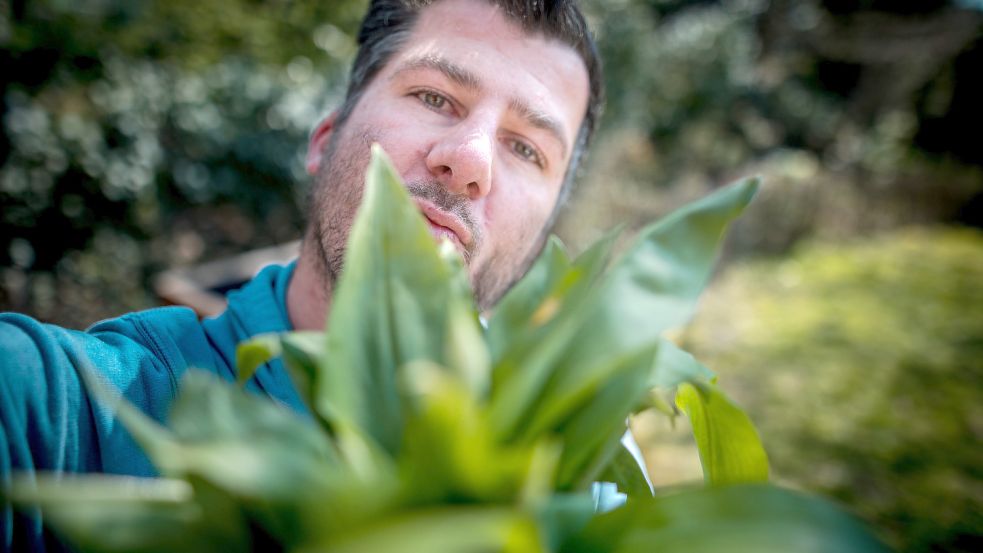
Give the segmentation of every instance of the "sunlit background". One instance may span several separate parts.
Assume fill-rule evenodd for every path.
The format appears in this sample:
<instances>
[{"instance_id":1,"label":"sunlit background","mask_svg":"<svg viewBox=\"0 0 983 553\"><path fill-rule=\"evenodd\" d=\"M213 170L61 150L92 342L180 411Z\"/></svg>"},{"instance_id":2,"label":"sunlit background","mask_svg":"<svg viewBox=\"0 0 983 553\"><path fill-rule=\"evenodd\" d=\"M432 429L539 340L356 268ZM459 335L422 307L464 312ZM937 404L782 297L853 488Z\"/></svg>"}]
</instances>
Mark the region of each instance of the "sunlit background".
<instances>
[{"instance_id":1,"label":"sunlit background","mask_svg":"<svg viewBox=\"0 0 983 553\"><path fill-rule=\"evenodd\" d=\"M812 0L732 1L593 0L586 2L606 64L609 99L603 125L579 186L556 230L576 250L616 223L627 223L628 232L740 175L763 174L766 185L729 240L722 265L694 323L677 334L680 341L720 374L721 384L747 408L763 434L778 482L824 493L865 518L901 551L983 551L983 188L983 1ZM308 133L317 117L338 104L365 0L310 1L260 0L0 0L0 307L80 329L101 318L160 304L150 284L156 274L299 238L307 185L301 161ZM657 486L700 478L699 463L681 418L673 429L664 418L641 416L633 422Z\"/></svg>"}]
</instances>

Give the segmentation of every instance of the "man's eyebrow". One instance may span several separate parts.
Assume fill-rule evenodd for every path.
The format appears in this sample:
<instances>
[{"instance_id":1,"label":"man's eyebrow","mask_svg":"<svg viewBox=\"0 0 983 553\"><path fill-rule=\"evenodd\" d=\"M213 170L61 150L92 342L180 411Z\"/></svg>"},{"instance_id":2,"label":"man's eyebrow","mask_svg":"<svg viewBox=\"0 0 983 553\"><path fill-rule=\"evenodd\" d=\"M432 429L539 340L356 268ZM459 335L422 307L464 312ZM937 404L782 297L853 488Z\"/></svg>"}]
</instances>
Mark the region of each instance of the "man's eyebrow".
<instances>
[{"instance_id":1,"label":"man's eyebrow","mask_svg":"<svg viewBox=\"0 0 983 553\"><path fill-rule=\"evenodd\" d=\"M479 78L473 73L465 68L439 56L433 55L426 55L413 58L406 62L394 72L392 78L395 78L404 72L421 69L430 69L435 70L443 74L449 79L459 85L470 90L475 90L480 89L481 85Z\"/></svg>"},{"instance_id":2,"label":"man's eyebrow","mask_svg":"<svg viewBox=\"0 0 983 553\"><path fill-rule=\"evenodd\" d=\"M480 79L473 72L438 55L430 54L410 59L399 67L392 75L392 79L408 71L423 69L436 70L458 85L469 90L474 91L481 89L482 85ZM509 107L532 126L546 131L557 140L561 148L561 157L565 157L568 147L562 126L557 120L548 114L531 106L522 99L514 97L510 99Z\"/></svg>"},{"instance_id":3,"label":"man's eyebrow","mask_svg":"<svg viewBox=\"0 0 983 553\"><path fill-rule=\"evenodd\" d=\"M514 111L521 117L534 127L544 130L553 136L558 142L561 147L561 157L565 157L567 150L567 144L561 124L554 118L548 114L540 110L534 108L521 99L513 97L510 101L510 109Z\"/></svg>"}]
</instances>

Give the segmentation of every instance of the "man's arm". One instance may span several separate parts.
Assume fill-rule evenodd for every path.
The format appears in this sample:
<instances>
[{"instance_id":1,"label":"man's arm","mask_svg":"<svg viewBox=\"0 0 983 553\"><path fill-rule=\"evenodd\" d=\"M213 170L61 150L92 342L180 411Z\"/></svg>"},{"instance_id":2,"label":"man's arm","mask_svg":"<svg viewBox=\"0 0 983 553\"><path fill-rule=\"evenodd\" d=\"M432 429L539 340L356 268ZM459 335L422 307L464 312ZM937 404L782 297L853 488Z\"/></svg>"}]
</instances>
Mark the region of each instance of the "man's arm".
<instances>
[{"instance_id":1,"label":"man's arm","mask_svg":"<svg viewBox=\"0 0 983 553\"><path fill-rule=\"evenodd\" d=\"M125 320L109 321L87 332L73 331L42 323L20 314L0 314L0 475L7 486L14 472L31 479L36 472L108 472L137 475L153 475L155 469L105 406L100 405L87 392L79 371L86 370L97 371L100 376L153 417L160 419L174 392L174 378L165 363L154 354L152 340L141 341L137 325ZM4 550L43 550L44 543L39 520L14 514L6 504L0 516L0 532Z\"/></svg>"}]
</instances>

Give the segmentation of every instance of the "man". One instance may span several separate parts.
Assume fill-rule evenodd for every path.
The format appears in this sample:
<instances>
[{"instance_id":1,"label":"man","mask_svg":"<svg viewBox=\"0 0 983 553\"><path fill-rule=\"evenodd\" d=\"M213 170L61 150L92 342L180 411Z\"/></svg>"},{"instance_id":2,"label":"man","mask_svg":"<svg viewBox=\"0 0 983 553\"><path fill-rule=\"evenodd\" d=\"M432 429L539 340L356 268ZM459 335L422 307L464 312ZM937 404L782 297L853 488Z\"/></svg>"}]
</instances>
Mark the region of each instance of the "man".
<instances>
[{"instance_id":1,"label":"man","mask_svg":"<svg viewBox=\"0 0 983 553\"><path fill-rule=\"evenodd\" d=\"M523 274L540 248L596 124L602 96L600 69L594 46L580 12L569 2L498 0L373 0L359 35L360 48L344 105L317 126L310 140L307 168L314 178L309 224L300 258L295 265L267 268L243 289L230 295L228 310L217 318L199 322L188 308L161 308L100 322L84 333L46 325L18 314L0 316L0 472L44 470L150 475L155 473L146 458L108 411L87 397L77 371L90 364L121 390L125 397L154 418L163 419L176 390L177 381L189 366L233 378L235 346L259 333L323 328L334 284L341 269L347 235L360 200L370 143L379 142L392 158L435 236L449 237L465 257L479 306L486 310ZM260 369L250 387L300 411L306 411L281 364L276 360ZM0 524L5 548L44 548L40 524L6 511Z\"/></svg>"},{"instance_id":2,"label":"man","mask_svg":"<svg viewBox=\"0 0 983 553\"><path fill-rule=\"evenodd\" d=\"M534 2L509 1L490 3L476 2L439 2L422 12L409 32L395 32L377 25L371 13L363 26L361 40L374 33L391 33L375 52L362 47L345 105L319 125L312 136L307 168L316 178L309 228L296 276L287 299L296 328L321 328L328 296L324 295L339 272L348 229L358 203L370 144L378 141L391 157L435 233L454 240L467 259L479 307L488 308L526 268L542 245L563 189L568 189L579 158L595 124L601 95L599 66L582 19L570 3L556 2L552 13L543 14ZM395 47L400 49L360 74L358 64ZM386 8L376 12L380 18L391 17L399 10ZM526 19L528 29L521 28L516 20ZM378 2L395 6L403 2Z\"/></svg>"}]
</instances>

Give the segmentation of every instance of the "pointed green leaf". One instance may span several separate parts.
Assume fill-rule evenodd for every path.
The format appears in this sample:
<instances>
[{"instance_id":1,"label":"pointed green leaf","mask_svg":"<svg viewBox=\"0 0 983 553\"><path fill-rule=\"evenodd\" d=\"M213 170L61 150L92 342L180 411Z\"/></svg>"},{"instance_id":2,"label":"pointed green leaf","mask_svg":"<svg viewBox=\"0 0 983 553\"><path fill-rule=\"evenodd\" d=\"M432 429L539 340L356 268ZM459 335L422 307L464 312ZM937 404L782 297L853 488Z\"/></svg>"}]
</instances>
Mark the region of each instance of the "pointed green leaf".
<instances>
[{"instance_id":1,"label":"pointed green leaf","mask_svg":"<svg viewBox=\"0 0 983 553\"><path fill-rule=\"evenodd\" d=\"M466 384L471 394L478 399L487 397L490 386L490 366L489 354L481 327L475 313L469 309L453 308L448 311L448 317L445 359L451 372L459 377L462 382Z\"/></svg>"},{"instance_id":2,"label":"pointed green leaf","mask_svg":"<svg viewBox=\"0 0 983 553\"><path fill-rule=\"evenodd\" d=\"M654 551L685 551L689 553L815 553L886 553L887 548L855 518L822 499L767 485L757 484L706 488L682 491L631 502L624 507L594 518L582 531L569 537L560 549L560 553L646 553Z\"/></svg>"},{"instance_id":3,"label":"pointed green leaf","mask_svg":"<svg viewBox=\"0 0 983 553\"><path fill-rule=\"evenodd\" d=\"M94 395L115 408L117 416L164 474L197 481L195 501L197 510L229 512L206 524L217 528L224 524L233 524L243 508L248 506L254 515L269 521L304 520L303 517L287 514L304 508L307 502L335 486L338 480L346 481L347 477L327 436L316 426L284 407L225 382L208 373L192 370L186 374L170 416L173 431L163 428L112 392L92 375L87 375L87 385ZM103 513L107 521L116 515L117 510ZM280 511L266 509L271 504L279 505ZM285 540L291 532L284 532L278 535Z\"/></svg>"},{"instance_id":4,"label":"pointed green leaf","mask_svg":"<svg viewBox=\"0 0 983 553\"><path fill-rule=\"evenodd\" d=\"M283 362L298 392L308 406L313 408L315 400L313 388L313 383L316 379L325 355L326 345L325 337L322 332L306 331L297 331L280 335Z\"/></svg>"},{"instance_id":5,"label":"pointed green leaf","mask_svg":"<svg viewBox=\"0 0 983 553\"><path fill-rule=\"evenodd\" d=\"M685 321L692 311L697 297L709 276L718 243L726 227L750 200L757 186L756 180L745 180L726 187L708 197L686 206L644 231L627 254L616 262L588 303L588 315L580 314L586 322L570 339L540 395L535 409L523 415L522 439L528 440L561 424L565 448L558 479L561 490L570 485L577 489L586 484L584 478L594 478L614 452L610 443L596 436L608 436L618 423L613 414L619 414L621 425L629 412L639 406L652 380L652 375L640 382L633 377L615 375L614 367L630 358L632 367L626 374L639 375L637 368L640 363L651 373L662 331ZM599 382L622 381L620 398L596 393ZM577 423L562 422L572 415ZM612 407L602 408L608 401Z\"/></svg>"},{"instance_id":6,"label":"pointed green leaf","mask_svg":"<svg viewBox=\"0 0 983 553\"><path fill-rule=\"evenodd\" d=\"M582 530L595 513L595 500L589 492L579 493L555 493L549 497L549 501L534 511L542 534L546 542L548 551L557 551L562 543L570 536Z\"/></svg>"},{"instance_id":7,"label":"pointed green leaf","mask_svg":"<svg viewBox=\"0 0 983 553\"><path fill-rule=\"evenodd\" d=\"M336 427L335 437L338 449L347 466L345 475L364 483L371 483L377 485L388 485L396 473L395 460L361 429L353 425L342 424Z\"/></svg>"},{"instance_id":8,"label":"pointed green leaf","mask_svg":"<svg viewBox=\"0 0 983 553\"><path fill-rule=\"evenodd\" d=\"M561 305L559 301L564 295L562 289L570 285L570 270L577 266L588 284L593 283L607 265L615 241L622 231L622 227L617 227L600 238L574 260L570 260L561 241L555 236L550 236L542 252L528 272L502 299L495 308L489 320L488 338L494 361L499 362L505 355L507 349L514 349L528 338L529 333L536 328L541 327L555 315Z\"/></svg>"},{"instance_id":9,"label":"pointed green leaf","mask_svg":"<svg viewBox=\"0 0 983 553\"><path fill-rule=\"evenodd\" d=\"M324 543L312 544L309 548L301 549L301 553L373 553L395 551L438 553L478 552L491 551L506 553L536 553L545 551L533 519L512 509L497 507L457 506L452 508L440 508L402 513L379 519L373 523L352 529Z\"/></svg>"},{"instance_id":10,"label":"pointed green leaf","mask_svg":"<svg viewBox=\"0 0 983 553\"><path fill-rule=\"evenodd\" d=\"M228 384L207 373L192 370L185 375L179 395L172 408L169 421L175 437L181 442L181 466L185 472L197 474L237 496L266 500L291 499L315 493L328 487L328 471L339 463L337 454L326 434L318 427L284 407Z\"/></svg>"},{"instance_id":11,"label":"pointed green leaf","mask_svg":"<svg viewBox=\"0 0 983 553\"><path fill-rule=\"evenodd\" d=\"M565 445L558 474L558 488L563 489L585 489L596 480L620 447L620 438L627 429L626 422L628 416L645 395L645 387L652 350L648 349L621 359L616 371L591 395L587 397L571 411L573 415L562 422L558 429Z\"/></svg>"},{"instance_id":12,"label":"pointed green leaf","mask_svg":"<svg viewBox=\"0 0 983 553\"><path fill-rule=\"evenodd\" d=\"M653 364L652 371L649 382L649 387L671 388L688 381L700 381L709 380L715 377L714 373L693 357L690 353L683 350L667 339L662 338L659 342L659 348Z\"/></svg>"},{"instance_id":13,"label":"pointed green leaf","mask_svg":"<svg viewBox=\"0 0 983 553\"><path fill-rule=\"evenodd\" d=\"M287 407L229 384L208 373L192 370L186 374L169 419L179 450L179 465L173 471L195 482L196 502L208 501L211 509L225 509L248 517L255 531L261 530L270 538L288 545L320 528L324 522L310 514L311 509L360 483L325 432L311 420L302 417ZM385 497L381 484L375 488Z\"/></svg>"},{"instance_id":14,"label":"pointed green leaf","mask_svg":"<svg viewBox=\"0 0 983 553\"><path fill-rule=\"evenodd\" d=\"M445 346L448 304L457 291L452 270L439 254L435 242L397 174L379 146L374 145L367 174L363 201L351 231L344 268L335 289L328 327L327 358L315 384L316 408L326 418L358 426L389 452L398 451L403 427L402 407L396 384L398 368L413 360L432 360L445 366Z\"/></svg>"},{"instance_id":15,"label":"pointed green leaf","mask_svg":"<svg viewBox=\"0 0 983 553\"><path fill-rule=\"evenodd\" d=\"M690 420L698 448L706 482L713 485L760 482L767 481L769 469L767 457L757 432L747 415L727 398L716 386L703 382L693 382L680 385L675 402Z\"/></svg>"},{"instance_id":16,"label":"pointed green leaf","mask_svg":"<svg viewBox=\"0 0 983 553\"><path fill-rule=\"evenodd\" d=\"M516 341L528 334L529 329L533 326L533 314L542 307L545 299L551 295L556 296L555 288L565 277L571 266L571 262L561 241L556 236L550 236L538 258L526 274L497 304L488 321L488 341L494 363L499 363L508 349L516 347ZM496 379L508 376L496 374Z\"/></svg>"},{"instance_id":17,"label":"pointed green leaf","mask_svg":"<svg viewBox=\"0 0 983 553\"><path fill-rule=\"evenodd\" d=\"M451 269L452 275L451 283L452 288L448 303L444 359L449 370L457 376L458 380L466 385L475 398L486 398L491 384L490 369L490 355L478 314L474 306L467 274L460 256L449 241L444 241L441 246L441 254Z\"/></svg>"},{"instance_id":18,"label":"pointed green leaf","mask_svg":"<svg viewBox=\"0 0 983 553\"><path fill-rule=\"evenodd\" d=\"M617 233L610 232L571 263L557 240L544 254L550 262L541 266L547 275L537 296L528 298L536 303L512 308L511 314L492 321L491 326L497 323L500 327L515 326L498 332L502 340L508 340L508 347L503 350L493 369L493 394L491 400L491 414L494 425L501 436L513 436L528 419L540 398L543 389L557 367L557 360L563 356L572 338L587 321L585 309L590 306L590 288L604 269ZM490 326L490 333L494 334L495 327Z\"/></svg>"},{"instance_id":19,"label":"pointed green leaf","mask_svg":"<svg viewBox=\"0 0 983 553\"><path fill-rule=\"evenodd\" d=\"M544 502L550 502L555 492L556 473L563 447L555 437L546 437L530 447L531 453L526 474L519 493L518 504L525 508L535 510L543 506Z\"/></svg>"},{"instance_id":20,"label":"pointed green leaf","mask_svg":"<svg viewBox=\"0 0 983 553\"><path fill-rule=\"evenodd\" d=\"M403 371L404 385L414 390L409 395L415 405L414 416L408 418L402 453L400 457L401 473L409 495L423 503L458 502L500 502L514 499L528 474L534 448L514 449L502 447L496 442L485 413L465 385L442 368L427 362L416 362Z\"/></svg>"},{"instance_id":21,"label":"pointed green leaf","mask_svg":"<svg viewBox=\"0 0 983 553\"><path fill-rule=\"evenodd\" d=\"M493 414L504 435L511 436L518 431L518 420L528 424L521 431L528 439L558 424L580 405L580 398L590 395L599 382L611 374L612 360L656 346L665 330L685 322L691 313L698 295L709 277L719 241L726 227L749 202L757 187L757 180L748 179L733 184L682 208L642 232L628 252L603 276L597 289L577 295L576 309L571 308L556 316L547 333L537 339L538 347L521 353L509 361L518 367L532 366L531 377L517 372L517 378L537 378L535 387L527 386L520 398L533 398L535 405L520 405L519 415L493 403ZM496 400L511 408L516 402L496 388ZM627 401L635 401L637 394L632 394Z\"/></svg>"},{"instance_id":22,"label":"pointed green leaf","mask_svg":"<svg viewBox=\"0 0 983 553\"><path fill-rule=\"evenodd\" d=\"M207 552L220 548L224 551L248 551L248 535L245 527L222 512L203 509L191 485L181 480L140 478L109 475L48 475L14 476L9 498L18 506L37 505L42 509L44 523L77 547L87 551L120 552L161 552L170 551Z\"/></svg>"},{"instance_id":23,"label":"pointed green leaf","mask_svg":"<svg viewBox=\"0 0 983 553\"><path fill-rule=\"evenodd\" d=\"M647 389L648 374L657 347L652 346L633 352L608 358L605 364L597 366L591 373L585 373L579 387L561 395L555 392L539 404L536 411L528 415L519 439L530 439L555 427L572 415L573 420L584 420L590 429L581 433L579 437L590 441L602 424L611 429L616 424L623 424L629 414L641 404ZM584 414L596 411L596 415L588 417ZM618 392L604 391L617 388ZM564 439L570 438L565 432ZM563 425L569 427L569 422Z\"/></svg>"},{"instance_id":24,"label":"pointed green leaf","mask_svg":"<svg viewBox=\"0 0 983 553\"><path fill-rule=\"evenodd\" d=\"M282 357L284 364L301 396L309 406L313 404L311 382L315 378L325 350L324 332L308 331L295 331L297 332L277 333L259 335L239 344L236 349L237 379L240 384L247 382L261 365L277 357Z\"/></svg>"},{"instance_id":25,"label":"pointed green leaf","mask_svg":"<svg viewBox=\"0 0 983 553\"><path fill-rule=\"evenodd\" d=\"M628 449L623 444L619 443L619 447L608 465L599 477L600 481L615 483L620 491L628 495L629 500L639 497L652 496L652 491L639 463Z\"/></svg>"},{"instance_id":26,"label":"pointed green leaf","mask_svg":"<svg viewBox=\"0 0 983 553\"><path fill-rule=\"evenodd\" d=\"M749 202L757 187L756 179L747 179L722 188L709 196L683 207L642 232L628 252L617 261L602 281L586 324L571 341L560 364L563 368L552 381L547 392L550 401L564 401L565 397L582 393L582 389L597 378L597 371L609 362L611 357L648 347L657 342L664 331L686 322L695 306L696 300L709 278L720 240L727 226Z\"/></svg>"},{"instance_id":27,"label":"pointed green leaf","mask_svg":"<svg viewBox=\"0 0 983 553\"><path fill-rule=\"evenodd\" d=\"M758 187L758 179L750 178L730 184L705 197L683 207L643 230L626 253L611 269L602 301L606 318L631 331L620 341L627 342L638 340L646 342L663 331L685 323L691 315L697 298L708 280L725 230L750 202Z\"/></svg>"},{"instance_id":28,"label":"pointed green leaf","mask_svg":"<svg viewBox=\"0 0 983 553\"><path fill-rule=\"evenodd\" d=\"M247 382L261 365L281 354L280 339L276 333L259 335L239 344L236 349L237 381L241 384Z\"/></svg>"},{"instance_id":29,"label":"pointed green leaf","mask_svg":"<svg viewBox=\"0 0 983 553\"><path fill-rule=\"evenodd\" d=\"M217 543L233 544L233 537L244 532L241 511L229 494L255 501L303 502L307 496L323 488L333 456L326 436L304 431L315 427L287 410L218 379L213 375L193 370L187 373L171 413L171 424L176 426L174 433L146 416L98 378L89 368L79 372L93 397L109 406L162 474L197 480L194 509L207 513L206 519L193 521L200 531L186 525L195 546L199 543L211 544L204 550L213 549ZM108 522L115 517L126 521L126 509L111 503L106 511L93 511L92 515ZM70 524L80 524L76 532L87 532L86 527L95 524L84 511L81 516L73 515ZM265 437L273 436L286 444L271 444L253 434L253 430L271 430ZM76 539L98 541L103 539L109 547L116 537L85 534ZM314 446L317 451L313 456L297 443ZM226 537L212 542L208 537L215 531ZM285 417L286 424L268 424L279 417ZM131 539L125 549L139 549ZM136 527L132 530L142 537L143 531ZM156 550L152 543L147 550Z\"/></svg>"}]
</instances>

